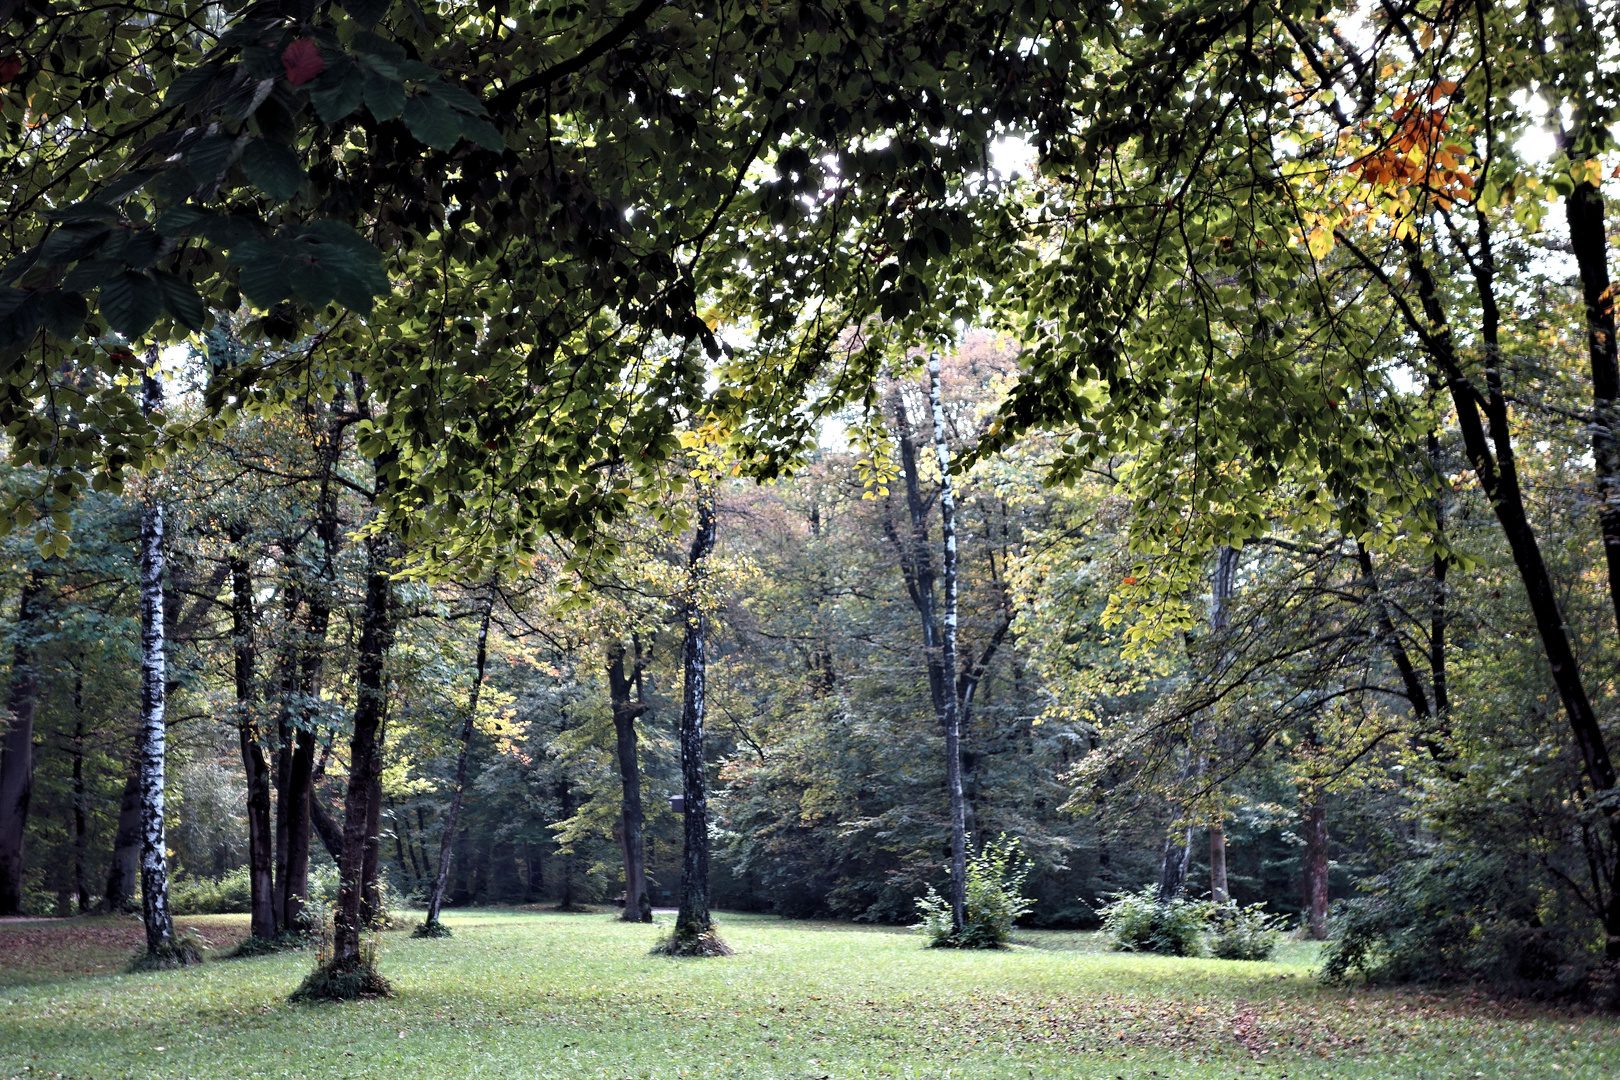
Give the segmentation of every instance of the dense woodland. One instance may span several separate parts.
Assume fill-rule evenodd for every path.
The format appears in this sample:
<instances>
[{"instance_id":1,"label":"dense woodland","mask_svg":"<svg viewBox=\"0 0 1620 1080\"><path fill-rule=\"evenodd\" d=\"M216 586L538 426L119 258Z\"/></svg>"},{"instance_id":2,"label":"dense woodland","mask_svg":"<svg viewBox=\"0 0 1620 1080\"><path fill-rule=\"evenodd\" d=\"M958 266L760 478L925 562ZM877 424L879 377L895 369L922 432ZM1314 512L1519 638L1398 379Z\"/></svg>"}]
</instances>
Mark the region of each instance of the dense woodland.
<instances>
[{"instance_id":1,"label":"dense woodland","mask_svg":"<svg viewBox=\"0 0 1620 1080\"><path fill-rule=\"evenodd\" d=\"M1465 3L831 4L241 2L87 6L0 0L1 226L7 723L0 773L0 914L143 910L153 956L173 945L168 905L249 904L256 940L301 931L307 905L331 904L340 967L390 905L530 904L681 907L678 932L709 933L708 908L909 924L930 886L946 892L962 928L965 867L988 841L1014 837L1029 861L1030 925L1089 927L1121 891L1265 905L1310 937L1334 939L1329 968L1594 995L1620 962L1620 796L1612 757L1620 593L1620 383L1610 278L1614 5ZM1029 151L1017 175L991 166L995 148Z\"/></svg>"}]
</instances>

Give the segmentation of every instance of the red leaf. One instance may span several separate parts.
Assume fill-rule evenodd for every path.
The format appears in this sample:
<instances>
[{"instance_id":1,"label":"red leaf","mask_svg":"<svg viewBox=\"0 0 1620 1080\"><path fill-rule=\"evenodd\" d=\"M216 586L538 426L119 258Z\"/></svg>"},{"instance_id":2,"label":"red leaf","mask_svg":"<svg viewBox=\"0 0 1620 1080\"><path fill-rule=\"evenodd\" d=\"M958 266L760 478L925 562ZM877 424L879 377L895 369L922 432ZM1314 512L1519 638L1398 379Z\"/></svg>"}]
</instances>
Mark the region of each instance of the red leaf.
<instances>
[{"instance_id":1,"label":"red leaf","mask_svg":"<svg viewBox=\"0 0 1620 1080\"><path fill-rule=\"evenodd\" d=\"M9 55L0 60L0 84L6 84L13 80L21 71L23 67L22 59L15 55Z\"/></svg>"},{"instance_id":2,"label":"red leaf","mask_svg":"<svg viewBox=\"0 0 1620 1080\"><path fill-rule=\"evenodd\" d=\"M324 61L315 42L310 39L300 39L292 42L283 52L282 59L289 83L295 87L313 80L325 70Z\"/></svg>"}]
</instances>

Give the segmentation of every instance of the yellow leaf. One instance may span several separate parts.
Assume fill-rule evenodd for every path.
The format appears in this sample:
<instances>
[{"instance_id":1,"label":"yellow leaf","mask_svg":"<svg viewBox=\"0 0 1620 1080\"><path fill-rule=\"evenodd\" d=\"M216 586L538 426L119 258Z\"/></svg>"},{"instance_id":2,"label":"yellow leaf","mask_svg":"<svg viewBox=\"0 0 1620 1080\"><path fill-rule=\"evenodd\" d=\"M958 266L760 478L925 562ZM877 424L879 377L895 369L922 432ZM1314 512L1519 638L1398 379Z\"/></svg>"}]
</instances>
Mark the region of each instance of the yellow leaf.
<instances>
[{"instance_id":1,"label":"yellow leaf","mask_svg":"<svg viewBox=\"0 0 1620 1080\"><path fill-rule=\"evenodd\" d=\"M1328 227L1318 226L1309 233L1307 243L1310 252L1315 259L1322 259L1333 249L1335 241L1333 233Z\"/></svg>"},{"instance_id":2,"label":"yellow leaf","mask_svg":"<svg viewBox=\"0 0 1620 1080\"><path fill-rule=\"evenodd\" d=\"M1432 24L1426 24L1422 29L1418 38L1420 47L1426 49L1430 47L1433 43L1435 36Z\"/></svg>"}]
</instances>

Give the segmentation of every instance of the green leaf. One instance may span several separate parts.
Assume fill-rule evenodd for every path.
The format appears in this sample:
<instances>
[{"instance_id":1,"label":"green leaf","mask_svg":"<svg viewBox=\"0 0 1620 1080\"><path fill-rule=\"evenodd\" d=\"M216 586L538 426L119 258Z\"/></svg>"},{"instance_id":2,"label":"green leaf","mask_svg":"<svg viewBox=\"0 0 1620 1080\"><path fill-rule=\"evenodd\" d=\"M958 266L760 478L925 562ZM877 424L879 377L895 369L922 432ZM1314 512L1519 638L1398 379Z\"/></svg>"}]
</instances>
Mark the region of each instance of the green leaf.
<instances>
[{"instance_id":1,"label":"green leaf","mask_svg":"<svg viewBox=\"0 0 1620 1080\"><path fill-rule=\"evenodd\" d=\"M462 127L461 118L438 97L414 96L404 106L404 121L414 137L426 145L442 151L447 151L453 148L461 136Z\"/></svg>"},{"instance_id":2,"label":"green leaf","mask_svg":"<svg viewBox=\"0 0 1620 1080\"><path fill-rule=\"evenodd\" d=\"M358 67L352 66L339 77L334 79L330 87L311 91L310 99L321 119L327 123L332 123L350 115L361 106L364 96L364 77Z\"/></svg>"},{"instance_id":3,"label":"green leaf","mask_svg":"<svg viewBox=\"0 0 1620 1080\"><path fill-rule=\"evenodd\" d=\"M289 269L284 258L269 241L255 240L240 244L232 253L232 260L240 266L238 280L242 294L256 307L266 310L290 295Z\"/></svg>"},{"instance_id":4,"label":"green leaf","mask_svg":"<svg viewBox=\"0 0 1620 1080\"><path fill-rule=\"evenodd\" d=\"M88 304L82 294L60 290L52 290L39 296L42 322L46 330L58 337L68 339L78 336L83 330L88 313Z\"/></svg>"},{"instance_id":5,"label":"green leaf","mask_svg":"<svg viewBox=\"0 0 1620 1080\"><path fill-rule=\"evenodd\" d=\"M163 298L157 283L149 275L126 271L118 275L101 287L99 301L101 313L113 330L132 341L145 333L157 319L162 310Z\"/></svg>"},{"instance_id":6,"label":"green leaf","mask_svg":"<svg viewBox=\"0 0 1620 1080\"><path fill-rule=\"evenodd\" d=\"M217 61L209 61L183 72L169 86L164 98L165 107L187 104L202 96L207 90L221 69L221 64Z\"/></svg>"},{"instance_id":7,"label":"green leaf","mask_svg":"<svg viewBox=\"0 0 1620 1080\"><path fill-rule=\"evenodd\" d=\"M74 265L59 283L61 288L68 291L81 292L101 286L125 268L122 260L110 259L95 259L81 261Z\"/></svg>"},{"instance_id":8,"label":"green leaf","mask_svg":"<svg viewBox=\"0 0 1620 1080\"><path fill-rule=\"evenodd\" d=\"M392 119L399 116L406 105L406 94L403 82L387 76L368 66L364 75L364 97L366 105L376 119L381 120Z\"/></svg>"},{"instance_id":9,"label":"green leaf","mask_svg":"<svg viewBox=\"0 0 1620 1080\"><path fill-rule=\"evenodd\" d=\"M340 0L341 7L360 25L368 27L378 22L387 12L392 5L392 0Z\"/></svg>"},{"instance_id":10,"label":"green leaf","mask_svg":"<svg viewBox=\"0 0 1620 1080\"><path fill-rule=\"evenodd\" d=\"M193 331L201 331L205 320L206 310L202 299L191 285L177 275L166 271L157 271L154 276L162 295L163 305L180 324Z\"/></svg>"},{"instance_id":11,"label":"green leaf","mask_svg":"<svg viewBox=\"0 0 1620 1080\"><path fill-rule=\"evenodd\" d=\"M499 153L506 149L506 142L503 134L488 121L479 117L463 116L461 120L462 134L470 141L484 149Z\"/></svg>"},{"instance_id":12,"label":"green leaf","mask_svg":"<svg viewBox=\"0 0 1620 1080\"><path fill-rule=\"evenodd\" d=\"M155 223L156 230L163 236L173 238L181 238L192 233L215 216L212 212L199 207L184 205L170 206L160 215Z\"/></svg>"},{"instance_id":13,"label":"green leaf","mask_svg":"<svg viewBox=\"0 0 1620 1080\"><path fill-rule=\"evenodd\" d=\"M279 202L291 199L300 191L307 177L294 150L284 144L265 139L255 139L244 149L241 165L248 179L271 199Z\"/></svg>"},{"instance_id":14,"label":"green leaf","mask_svg":"<svg viewBox=\"0 0 1620 1080\"><path fill-rule=\"evenodd\" d=\"M0 290L0 349L8 349L27 344L40 326L42 314L40 304L35 294L9 288Z\"/></svg>"}]
</instances>

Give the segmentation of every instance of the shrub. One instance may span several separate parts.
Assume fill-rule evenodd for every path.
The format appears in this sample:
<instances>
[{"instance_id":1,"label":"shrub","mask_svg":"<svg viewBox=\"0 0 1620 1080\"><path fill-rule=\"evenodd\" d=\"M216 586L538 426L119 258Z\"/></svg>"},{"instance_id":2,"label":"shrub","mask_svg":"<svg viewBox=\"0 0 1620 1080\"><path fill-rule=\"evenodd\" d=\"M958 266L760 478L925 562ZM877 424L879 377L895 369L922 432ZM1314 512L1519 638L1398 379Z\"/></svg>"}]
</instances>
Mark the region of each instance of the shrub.
<instances>
[{"instance_id":1,"label":"shrub","mask_svg":"<svg viewBox=\"0 0 1620 1080\"><path fill-rule=\"evenodd\" d=\"M1023 895L1022 888L1030 871L1030 864L1022 854L1019 840L1008 838L1005 833L967 861L965 923L960 933L955 932L951 903L931 887L916 907L922 921L913 928L928 937L930 947L1003 948L1008 944L1016 921L1033 907L1034 901Z\"/></svg>"},{"instance_id":2,"label":"shrub","mask_svg":"<svg viewBox=\"0 0 1620 1080\"><path fill-rule=\"evenodd\" d=\"M1343 984L1358 972L1372 982L1399 983L1477 982L1508 993L1586 999L1599 1004L1613 1004L1613 974L1602 958L1600 929L1583 932L1578 914L1558 909L1554 892L1538 888L1509 861L1481 855L1466 859L1438 853L1401 864L1368 883L1367 895L1337 904L1323 956L1323 977L1328 983Z\"/></svg>"},{"instance_id":3,"label":"shrub","mask_svg":"<svg viewBox=\"0 0 1620 1080\"><path fill-rule=\"evenodd\" d=\"M1285 927L1284 916L1265 913L1263 902L1247 906L1212 906L1208 923L1210 933L1206 944L1210 955L1222 959L1250 961L1262 961L1270 958Z\"/></svg>"},{"instance_id":4,"label":"shrub","mask_svg":"<svg viewBox=\"0 0 1620 1080\"><path fill-rule=\"evenodd\" d=\"M1097 910L1103 921L1103 930L1116 949L1123 951L1149 952L1178 956L1197 956L1202 954L1202 938L1213 907L1208 901L1191 901L1178 897L1165 902L1159 899L1156 887L1149 885L1134 893L1114 893L1112 902Z\"/></svg>"},{"instance_id":5,"label":"shrub","mask_svg":"<svg viewBox=\"0 0 1620 1080\"><path fill-rule=\"evenodd\" d=\"M169 884L169 899L172 912L180 916L248 913L251 909L251 887L247 868L243 867L228 872L218 879L192 877L178 874Z\"/></svg>"}]
</instances>

